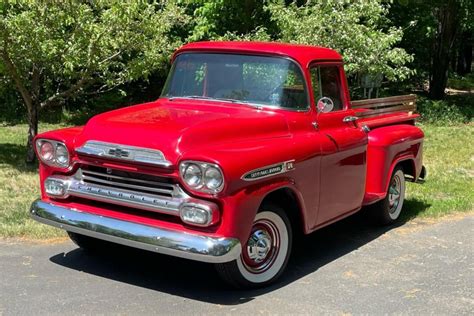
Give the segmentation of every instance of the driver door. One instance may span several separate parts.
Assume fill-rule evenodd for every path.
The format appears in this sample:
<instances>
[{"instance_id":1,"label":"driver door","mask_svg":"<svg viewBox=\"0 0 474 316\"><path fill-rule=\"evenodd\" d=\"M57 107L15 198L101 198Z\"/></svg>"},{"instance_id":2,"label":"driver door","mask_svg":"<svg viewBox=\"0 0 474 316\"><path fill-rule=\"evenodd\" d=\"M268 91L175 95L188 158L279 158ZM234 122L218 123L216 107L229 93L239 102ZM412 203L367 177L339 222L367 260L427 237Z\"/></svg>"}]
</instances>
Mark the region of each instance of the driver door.
<instances>
[{"instance_id":1,"label":"driver door","mask_svg":"<svg viewBox=\"0 0 474 316\"><path fill-rule=\"evenodd\" d=\"M321 226L360 208L362 203L365 191L367 135L357 124L354 111L350 109L348 97L346 93L346 83L343 70L342 63L324 63L311 66L310 70L314 100L318 106L318 100L328 101L333 104L333 109L327 113L317 112L315 119L318 125L318 131L321 135L321 141L320 190L319 209L316 226Z\"/></svg>"}]
</instances>

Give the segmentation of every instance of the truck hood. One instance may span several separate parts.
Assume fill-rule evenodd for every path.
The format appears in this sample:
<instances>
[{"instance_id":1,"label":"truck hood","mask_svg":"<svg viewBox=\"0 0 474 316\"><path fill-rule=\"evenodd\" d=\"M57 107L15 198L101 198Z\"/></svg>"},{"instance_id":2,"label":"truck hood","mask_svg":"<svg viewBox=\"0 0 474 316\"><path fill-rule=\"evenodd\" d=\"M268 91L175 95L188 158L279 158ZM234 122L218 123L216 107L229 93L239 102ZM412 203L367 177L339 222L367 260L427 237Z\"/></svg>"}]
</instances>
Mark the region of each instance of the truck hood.
<instances>
[{"instance_id":1,"label":"truck hood","mask_svg":"<svg viewBox=\"0 0 474 316\"><path fill-rule=\"evenodd\" d=\"M82 132L76 140L76 146L80 146L89 140L93 140L160 150L165 154L167 160L175 164L179 158L194 148L198 148L202 151L209 147L213 147L219 144L232 143L260 138L269 138L284 137L289 135L288 124L283 114L268 110L259 110L246 105L196 100L173 100L161 99L157 101L120 109L98 115L89 120Z\"/></svg>"}]
</instances>

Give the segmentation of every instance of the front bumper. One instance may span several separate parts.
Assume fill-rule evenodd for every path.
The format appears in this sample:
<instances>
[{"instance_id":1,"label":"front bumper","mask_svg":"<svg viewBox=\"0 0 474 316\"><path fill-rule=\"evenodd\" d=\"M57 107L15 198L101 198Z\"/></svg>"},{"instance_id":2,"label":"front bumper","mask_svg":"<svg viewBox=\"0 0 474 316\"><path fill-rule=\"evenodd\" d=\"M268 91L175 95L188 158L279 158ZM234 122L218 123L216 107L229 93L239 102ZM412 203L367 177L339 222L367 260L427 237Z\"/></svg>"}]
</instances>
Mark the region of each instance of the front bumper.
<instances>
[{"instance_id":1,"label":"front bumper","mask_svg":"<svg viewBox=\"0 0 474 316\"><path fill-rule=\"evenodd\" d=\"M72 232L132 247L173 256L209 263L220 263L232 261L238 258L241 252L241 245L239 240L235 238L212 237L145 225L87 213L79 210L56 205L39 200L35 200L31 206L30 212L32 218L40 222Z\"/></svg>"}]
</instances>

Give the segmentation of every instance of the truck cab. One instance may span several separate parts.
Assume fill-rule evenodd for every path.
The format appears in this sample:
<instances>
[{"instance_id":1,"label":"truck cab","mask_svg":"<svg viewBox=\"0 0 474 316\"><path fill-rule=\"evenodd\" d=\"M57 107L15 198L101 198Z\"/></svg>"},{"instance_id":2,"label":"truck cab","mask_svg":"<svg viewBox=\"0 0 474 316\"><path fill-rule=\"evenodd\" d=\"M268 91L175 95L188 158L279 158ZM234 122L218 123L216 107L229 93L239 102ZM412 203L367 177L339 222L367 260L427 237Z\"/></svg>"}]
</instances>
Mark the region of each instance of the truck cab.
<instances>
[{"instance_id":1,"label":"truck cab","mask_svg":"<svg viewBox=\"0 0 474 316\"><path fill-rule=\"evenodd\" d=\"M95 248L103 240L188 259L213 263L221 276L232 285L242 288L264 286L274 282L283 273L291 253L293 235L298 232L307 234L350 215L367 205L373 217L383 224L395 223L402 211L406 180L420 182L427 175L422 164L423 133L415 124L415 96L402 96L351 102L341 56L332 49L310 46L254 42L198 42L184 45L173 55L170 73L158 100L97 115L84 126L51 131L38 135L35 140L40 164L41 198L32 204L31 212L33 219L66 230L73 241L83 248Z\"/></svg>"}]
</instances>

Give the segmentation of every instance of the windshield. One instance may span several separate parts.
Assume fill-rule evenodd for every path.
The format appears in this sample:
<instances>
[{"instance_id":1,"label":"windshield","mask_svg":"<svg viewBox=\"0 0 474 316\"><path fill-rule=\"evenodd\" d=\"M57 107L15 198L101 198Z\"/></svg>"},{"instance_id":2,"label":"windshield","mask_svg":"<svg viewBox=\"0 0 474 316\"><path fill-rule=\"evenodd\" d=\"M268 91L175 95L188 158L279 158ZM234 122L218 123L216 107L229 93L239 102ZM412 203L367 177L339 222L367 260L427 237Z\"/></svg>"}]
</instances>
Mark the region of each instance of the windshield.
<instances>
[{"instance_id":1,"label":"windshield","mask_svg":"<svg viewBox=\"0 0 474 316\"><path fill-rule=\"evenodd\" d=\"M260 105L268 105L299 110L308 109L307 92L303 76L299 67L292 61L284 58L247 55L204 53L184 53L178 55L172 67L162 93L162 97L183 97L221 100L233 102L239 102Z\"/></svg>"}]
</instances>

